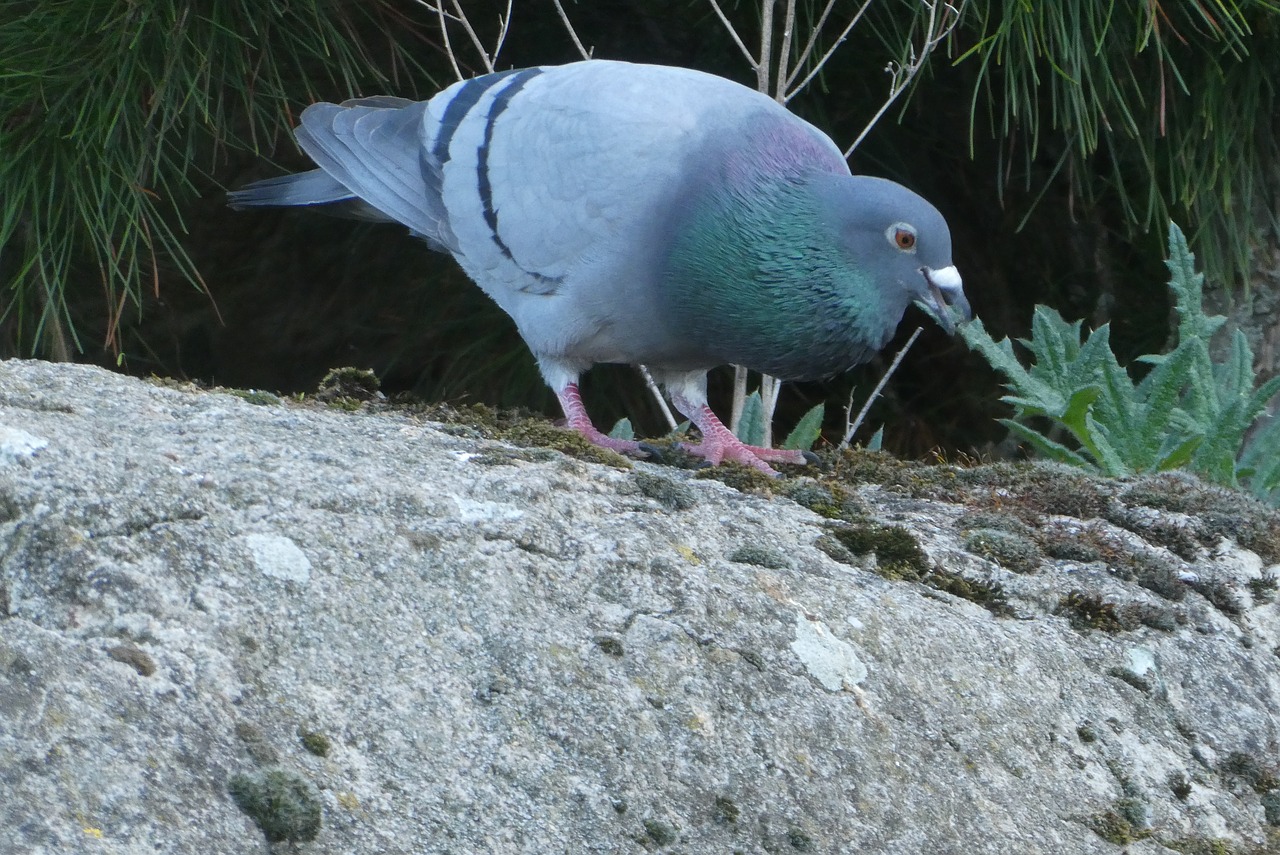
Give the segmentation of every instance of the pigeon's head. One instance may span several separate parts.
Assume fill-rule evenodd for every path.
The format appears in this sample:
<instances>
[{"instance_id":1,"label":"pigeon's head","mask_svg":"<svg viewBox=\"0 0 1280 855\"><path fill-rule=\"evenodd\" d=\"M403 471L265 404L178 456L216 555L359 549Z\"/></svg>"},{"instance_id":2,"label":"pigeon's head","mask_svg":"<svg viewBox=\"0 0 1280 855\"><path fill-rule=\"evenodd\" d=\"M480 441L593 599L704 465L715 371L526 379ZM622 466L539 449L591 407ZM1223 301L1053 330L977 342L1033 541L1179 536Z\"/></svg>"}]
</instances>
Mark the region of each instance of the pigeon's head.
<instances>
[{"instance_id":1,"label":"pigeon's head","mask_svg":"<svg viewBox=\"0 0 1280 855\"><path fill-rule=\"evenodd\" d=\"M899 304L903 310L911 302L919 306L950 334L955 332L955 312L966 322L972 315L958 270L952 262L950 233L947 223L935 207L919 195L892 181L868 176L846 176L824 188L823 196L828 204L827 219L836 230L838 244L847 255L850 266L869 279L889 305Z\"/></svg>"}]
</instances>

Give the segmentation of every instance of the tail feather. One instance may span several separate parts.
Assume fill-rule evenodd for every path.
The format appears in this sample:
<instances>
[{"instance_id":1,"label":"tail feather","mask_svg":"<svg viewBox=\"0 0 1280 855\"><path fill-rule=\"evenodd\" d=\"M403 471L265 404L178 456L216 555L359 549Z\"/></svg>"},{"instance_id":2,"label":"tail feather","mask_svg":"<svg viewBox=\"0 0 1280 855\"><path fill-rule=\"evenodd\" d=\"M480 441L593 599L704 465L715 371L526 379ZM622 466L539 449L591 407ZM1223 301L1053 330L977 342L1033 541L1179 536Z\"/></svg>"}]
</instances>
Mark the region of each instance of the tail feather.
<instances>
[{"instance_id":1,"label":"tail feather","mask_svg":"<svg viewBox=\"0 0 1280 855\"><path fill-rule=\"evenodd\" d=\"M348 106L320 103L309 106L303 113L295 135L302 149L329 175L371 206L420 235L439 238L445 213L425 183L421 134L426 102L405 102L401 99L378 97L358 100Z\"/></svg>"},{"instance_id":2,"label":"tail feather","mask_svg":"<svg viewBox=\"0 0 1280 855\"><path fill-rule=\"evenodd\" d=\"M365 220L400 223L437 250L451 251L457 246L440 193L441 165L424 149L421 134L428 104L387 96L354 99L343 104L317 103L305 109L295 135L302 149L321 167L312 171L259 181L229 193L228 204L234 208L301 206L324 206L325 212Z\"/></svg>"},{"instance_id":3,"label":"tail feather","mask_svg":"<svg viewBox=\"0 0 1280 855\"><path fill-rule=\"evenodd\" d=\"M236 210L253 207L268 207L322 205L354 199L356 195L320 168L306 172L275 177L255 182L228 193L228 204Z\"/></svg>"}]
</instances>

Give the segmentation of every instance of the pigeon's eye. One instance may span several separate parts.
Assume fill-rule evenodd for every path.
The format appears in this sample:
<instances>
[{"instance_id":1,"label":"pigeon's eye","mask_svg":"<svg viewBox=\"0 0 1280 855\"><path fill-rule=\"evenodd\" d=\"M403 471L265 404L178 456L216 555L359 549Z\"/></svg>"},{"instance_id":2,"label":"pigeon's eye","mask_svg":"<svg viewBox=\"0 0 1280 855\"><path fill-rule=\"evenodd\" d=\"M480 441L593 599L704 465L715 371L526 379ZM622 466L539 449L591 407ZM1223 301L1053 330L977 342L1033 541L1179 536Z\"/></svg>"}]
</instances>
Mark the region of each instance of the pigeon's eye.
<instances>
[{"instance_id":1,"label":"pigeon's eye","mask_svg":"<svg viewBox=\"0 0 1280 855\"><path fill-rule=\"evenodd\" d=\"M905 223L896 223L886 231L886 235L890 241L897 249L907 252L913 251L916 245L917 237L915 230Z\"/></svg>"}]
</instances>

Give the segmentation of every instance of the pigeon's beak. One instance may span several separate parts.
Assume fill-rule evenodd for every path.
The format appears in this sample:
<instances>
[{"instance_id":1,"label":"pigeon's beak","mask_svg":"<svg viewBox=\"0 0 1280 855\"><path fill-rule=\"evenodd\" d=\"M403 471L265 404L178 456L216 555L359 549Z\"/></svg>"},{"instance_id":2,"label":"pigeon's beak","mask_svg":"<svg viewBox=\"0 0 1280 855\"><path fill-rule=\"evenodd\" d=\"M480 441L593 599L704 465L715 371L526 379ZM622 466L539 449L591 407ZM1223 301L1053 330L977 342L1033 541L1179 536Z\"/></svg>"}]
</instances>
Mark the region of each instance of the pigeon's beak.
<instances>
[{"instance_id":1,"label":"pigeon's beak","mask_svg":"<svg viewBox=\"0 0 1280 855\"><path fill-rule=\"evenodd\" d=\"M927 282L928 294L915 302L950 335L954 335L956 320L955 316L958 312L961 321L969 321L972 317L972 311L964 294L962 279L955 265L935 270L924 266L919 270Z\"/></svg>"}]
</instances>

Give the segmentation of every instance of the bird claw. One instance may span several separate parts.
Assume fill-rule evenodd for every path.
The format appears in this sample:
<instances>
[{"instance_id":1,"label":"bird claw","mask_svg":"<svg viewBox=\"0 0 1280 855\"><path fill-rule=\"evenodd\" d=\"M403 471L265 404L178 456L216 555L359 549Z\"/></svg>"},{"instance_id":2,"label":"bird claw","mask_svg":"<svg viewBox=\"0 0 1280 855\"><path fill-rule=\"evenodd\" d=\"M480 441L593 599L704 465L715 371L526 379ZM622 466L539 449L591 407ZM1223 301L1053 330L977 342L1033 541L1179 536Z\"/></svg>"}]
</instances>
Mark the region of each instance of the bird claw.
<instances>
[{"instance_id":1,"label":"bird claw","mask_svg":"<svg viewBox=\"0 0 1280 855\"><path fill-rule=\"evenodd\" d=\"M772 477L782 477L780 473L771 467L769 463L778 463L794 465L804 465L817 462L817 457L812 452L769 448L748 445L739 441L735 438L712 441L705 438L701 443L681 443L681 448L690 454L703 458L710 465L717 465L724 461L732 461L755 469Z\"/></svg>"},{"instance_id":2,"label":"bird claw","mask_svg":"<svg viewBox=\"0 0 1280 855\"><path fill-rule=\"evenodd\" d=\"M666 462L663 450L659 447L655 445L641 441L637 442L637 451L645 454L647 459L659 463Z\"/></svg>"}]
</instances>

